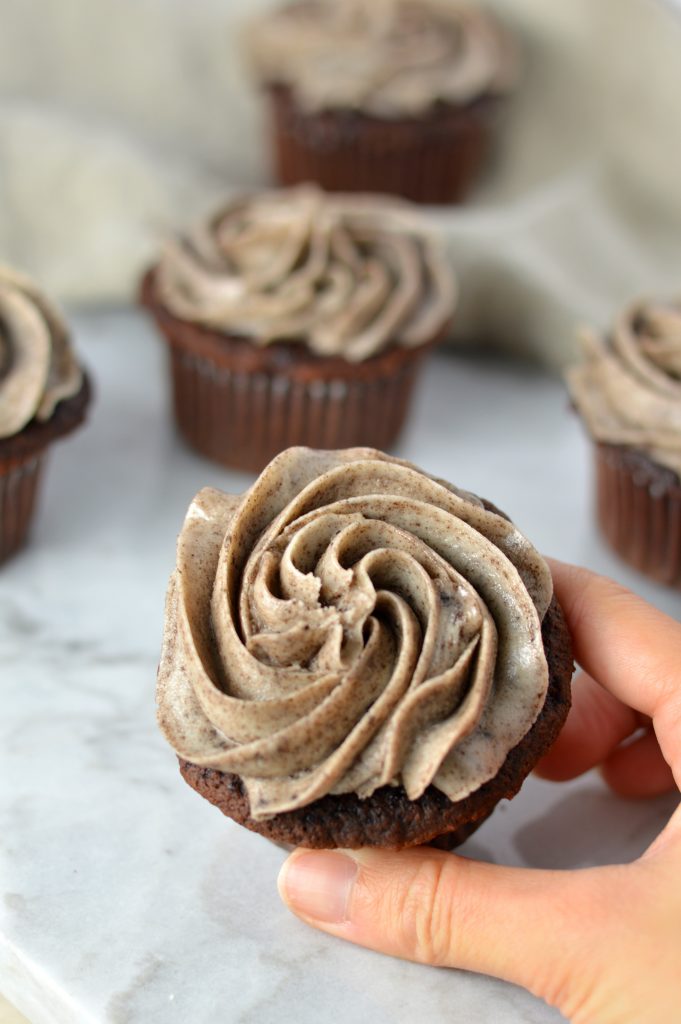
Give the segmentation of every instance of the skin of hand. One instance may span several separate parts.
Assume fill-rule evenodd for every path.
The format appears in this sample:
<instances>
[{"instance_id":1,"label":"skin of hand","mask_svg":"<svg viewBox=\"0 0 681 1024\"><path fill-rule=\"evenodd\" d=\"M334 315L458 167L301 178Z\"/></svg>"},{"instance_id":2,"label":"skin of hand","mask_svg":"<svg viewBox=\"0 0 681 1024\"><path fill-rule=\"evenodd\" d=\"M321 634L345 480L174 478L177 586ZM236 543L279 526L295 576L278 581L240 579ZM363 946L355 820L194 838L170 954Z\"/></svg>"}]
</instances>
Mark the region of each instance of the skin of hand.
<instances>
[{"instance_id":1,"label":"skin of hand","mask_svg":"<svg viewBox=\"0 0 681 1024\"><path fill-rule=\"evenodd\" d=\"M295 851L283 865L279 878L279 893L290 909L308 923L328 933L372 949L417 962L481 972L521 985L559 1009L574 1024L663 1024L681 1020L681 806L655 841L635 863L570 871L523 869L486 864L426 847L403 851ZM573 637L576 660L583 670L573 683L573 706L561 735L537 769L543 777L556 780L572 778L597 765L617 794L640 798L678 789L681 782L681 625L613 582L582 569L551 562L555 588Z\"/></svg>"}]
</instances>

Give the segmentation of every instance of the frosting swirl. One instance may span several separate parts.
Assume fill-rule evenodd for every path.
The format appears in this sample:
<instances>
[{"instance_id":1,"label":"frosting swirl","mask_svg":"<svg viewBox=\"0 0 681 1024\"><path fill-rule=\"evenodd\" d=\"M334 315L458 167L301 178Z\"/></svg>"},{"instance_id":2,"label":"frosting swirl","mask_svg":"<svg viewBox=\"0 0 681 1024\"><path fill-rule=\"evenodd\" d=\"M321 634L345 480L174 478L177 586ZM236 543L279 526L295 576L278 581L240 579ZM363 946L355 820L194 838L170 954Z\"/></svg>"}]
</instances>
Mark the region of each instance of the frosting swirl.
<instances>
[{"instance_id":1,"label":"frosting swirl","mask_svg":"<svg viewBox=\"0 0 681 1024\"><path fill-rule=\"evenodd\" d=\"M160 727L177 753L192 763L238 774L247 789L252 817L262 819L311 803L326 794L353 792L364 798L386 784L400 784L414 800L432 783L455 801L466 796L496 774L508 753L529 730L543 705L549 681L540 625L553 593L550 572L538 553L508 520L487 508L478 498L370 448L327 452L293 447L274 459L243 498L204 488L193 500L178 541L177 567L170 580L157 695Z\"/></svg>"},{"instance_id":2,"label":"frosting swirl","mask_svg":"<svg viewBox=\"0 0 681 1024\"><path fill-rule=\"evenodd\" d=\"M433 341L452 315L456 294L453 275L439 244L405 202L371 196L326 195L310 185L294 189L262 193L229 205L187 237L168 241L156 270L156 285L161 302L180 318L245 337L262 346L281 339L301 342L319 356L340 356L352 362L366 359L394 343L410 347Z\"/></svg>"},{"instance_id":3,"label":"frosting swirl","mask_svg":"<svg viewBox=\"0 0 681 1024\"><path fill-rule=\"evenodd\" d=\"M584 361L568 371L567 377L570 393L592 436L600 442L629 446L645 452L656 462L669 468L681 476L681 303L639 302L624 311L607 337L584 331L582 338Z\"/></svg>"},{"instance_id":4,"label":"frosting swirl","mask_svg":"<svg viewBox=\"0 0 681 1024\"><path fill-rule=\"evenodd\" d=\"M45 421L51 417L58 402L75 395L82 385L82 373L70 348L68 331L60 315L29 279L5 266L0 265L0 438L13 437L34 419Z\"/></svg>"},{"instance_id":5,"label":"frosting swirl","mask_svg":"<svg viewBox=\"0 0 681 1024\"><path fill-rule=\"evenodd\" d=\"M423 114L438 101L463 104L482 96L507 92L514 77L515 58L509 39L490 15L466 3L446 3L436 0L302 0L267 15L254 24L248 43L256 76L269 84L282 84L292 89L298 105L309 112L324 109L357 109L387 118Z\"/></svg>"}]
</instances>

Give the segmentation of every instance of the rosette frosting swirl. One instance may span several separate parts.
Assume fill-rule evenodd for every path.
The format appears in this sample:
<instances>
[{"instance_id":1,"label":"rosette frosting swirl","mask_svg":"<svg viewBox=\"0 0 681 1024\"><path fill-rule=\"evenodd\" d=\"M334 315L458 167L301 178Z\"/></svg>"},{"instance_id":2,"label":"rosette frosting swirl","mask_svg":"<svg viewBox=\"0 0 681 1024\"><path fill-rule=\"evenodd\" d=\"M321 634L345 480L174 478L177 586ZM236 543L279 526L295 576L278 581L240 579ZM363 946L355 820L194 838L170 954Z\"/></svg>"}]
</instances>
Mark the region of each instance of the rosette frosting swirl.
<instances>
[{"instance_id":1,"label":"rosette frosting swirl","mask_svg":"<svg viewBox=\"0 0 681 1024\"><path fill-rule=\"evenodd\" d=\"M405 202L374 196L326 195L310 185L294 189L268 192L231 204L188 236L169 241L156 270L157 289L163 305L180 318L248 338L261 346L280 339L302 342L315 354L360 361L395 343L410 347L431 342L449 321L456 296L453 274L438 242Z\"/></svg>"},{"instance_id":2,"label":"rosette frosting swirl","mask_svg":"<svg viewBox=\"0 0 681 1024\"><path fill-rule=\"evenodd\" d=\"M583 332L582 340L584 360L567 372L568 383L572 398L593 437L600 442L633 447L646 453L656 462L669 468L681 476L681 303L639 302L625 310L608 336L599 336L591 332Z\"/></svg>"},{"instance_id":3,"label":"rosette frosting swirl","mask_svg":"<svg viewBox=\"0 0 681 1024\"><path fill-rule=\"evenodd\" d=\"M472 4L426 0L304 0L271 13L254 24L249 43L255 74L268 84L281 84L291 88L296 100L303 110L356 109L388 118L423 114L438 101L462 104L479 97L506 92L514 79L515 56L509 40L492 17Z\"/></svg>"},{"instance_id":4,"label":"rosette frosting swirl","mask_svg":"<svg viewBox=\"0 0 681 1024\"><path fill-rule=\"evenodd\" d=\"M0 438L13 437L35 418L40 421L49 420L59 402L77 393L82 383L82 373L72 352L67 329L60 315L29 279L13 270L0 265Z\"/></svg>"},{"instance_id":5,"label":"rosette frosting swirl","mask_svg":"<svg viewBox=\"0 0 681 1024\"><path fill-rule=\"evenodd\" d=\"M247 791L253 818L261 820L308 804L327 794L355 793L365 798L384 785L400 785L415 800L432 784L456 801L495 776L509 752L530 729L544 703L549 679L540 626L553 592L547 564L512 524L478 499L403 462L367 448L324 452L294 447L276 457L242 498L205 488L193 501L178 541L177 566L169 586L158 688L159 725L179 756L193 763L240 775Z\"/></svg>"}]
</instances>

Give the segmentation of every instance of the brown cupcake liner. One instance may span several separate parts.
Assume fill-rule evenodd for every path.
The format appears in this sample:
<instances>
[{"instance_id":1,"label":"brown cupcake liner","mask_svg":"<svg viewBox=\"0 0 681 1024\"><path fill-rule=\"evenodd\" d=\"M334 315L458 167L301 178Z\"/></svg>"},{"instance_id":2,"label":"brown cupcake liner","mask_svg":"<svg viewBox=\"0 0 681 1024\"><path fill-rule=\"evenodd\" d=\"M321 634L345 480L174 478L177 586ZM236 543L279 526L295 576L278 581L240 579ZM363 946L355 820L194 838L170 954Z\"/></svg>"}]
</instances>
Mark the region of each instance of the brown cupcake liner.
<instances>
[{"instance_id":1,"label":"brown cupcake liner","mask_svg":"<svg viewBox=\"0 0 681 1024\"><path fill-rule=\"evenodd\" d=\"M681 587L681 481L674 472L653 462L645 453L622 446L597 444L595 450L597 517L601 531L615 552L633 567L655 580L666 585Z\"/></svg>"},{"instance_id":2,"label":"brown cupcake liner","mask_svg":"<svg viewBox=\"0 0 681 1024\"><path fill-rule=\"evenodd\" d=\"M44 461L43 453L21 457L0 459L0 564L6 560L23 546L27 540L33 516L40 477Z\"/></svg>"},{"instance_id":3,"label":"brown cupcake liner","mask_svg":"<svg viewBox=\"0 0 681 1024\"><path fill-rule=\"evenodd\" d=\"M142 301L150 307L169 347L175 418L183 437L200 453L228 467L258 473L280 450L296 445L325 448L365 446L387 449L394 443L404 423L420 366L432 344L413 349L395 347L356 365L336 357L317 357L300 345L279 343L260 348L246 339L226 335L172 317L154 298L153 271L142 285Z\"/></svg>"},{"instance_id":4,"label":"brown cupcake liner","mask_svg":"<svg viewBox=\"0 0 681 1024\"><path fill-rule=\"evenodd\" d=\"M276 85L268 90L271 123L274 172L279 183L286 186L312 181L330 191L359 191L397 194L420 203L440 204L461 201L474 181L487 154L490 123L498 102L493 97L485 97L463 107L441 104L424 117L387 120L353 111L327 111L308 113L299 110L289 89Z\"/></svg>"},{"instance_id":5,"label":"brown cupcake liner","mask_svg":"<svg viewBox=\"0 0 681 1024\"><path fill-rule=\"evenodd\" d=\"M259 472L279 451L294 445L327 448L353 447L359 445L381 448L390 448L402 426L414 381L415 368L390 378L377 375L375 380L353 382L335 379L304 381L292 380L281 374L233 372L228 366L215 364L193 353L186 352L171 340L170 347L174 403L177 423L188 442L204 455L233 468Z\"/></svg>"},{"instance_id":6,"label":"brown cupcake liner","mask_svg":"<svg viewBox=\"0 0 681 1024\"><path fill-rule=\"evenodd\" d=\"M10 437L0 439L0 564L22 548L27 541L36 505L36 498L48 448L52 442L76 429L83 422L91 397L91 385L88 377L84 374L83 383L77 394L59 403L51 417L43 423L33 419L20 433Z\"/></svg>"}]
</instances>

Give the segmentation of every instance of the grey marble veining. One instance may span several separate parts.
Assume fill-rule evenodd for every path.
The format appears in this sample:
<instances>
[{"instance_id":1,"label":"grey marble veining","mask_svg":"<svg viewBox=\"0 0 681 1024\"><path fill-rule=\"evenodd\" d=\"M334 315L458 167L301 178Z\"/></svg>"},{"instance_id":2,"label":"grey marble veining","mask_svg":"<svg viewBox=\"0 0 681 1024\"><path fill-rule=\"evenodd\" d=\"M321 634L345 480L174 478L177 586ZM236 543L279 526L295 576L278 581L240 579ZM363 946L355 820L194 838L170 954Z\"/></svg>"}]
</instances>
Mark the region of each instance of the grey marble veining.
<instances>
[{"instance_id":1,"label":"grey marble veining","mask_svg":"<svg viewBox=\"0 0 681 1024\"><path fill-rule=\"evenodd\" d=\"M80 350L95 375L97 395L89 428L53 449L31 547L0 571L0 988L36 1024L182 1024L350 1022L454 1021L547 1023L561 1018L527 993L492 979L396 962L314 933L288 914L277 899L275 880L283 852L231 823L182 784L173 756L155 730L153 695L166 578L173 565L175 537L190 497L205 484L241 491L250 478L220 470L184 449L169 421L163 351L140 316L120 313L75 318ZM655 586L627 570L601 545L590 518L589 451L559 383L524 367L440 355L431 362L398 453L497 502L545 552L586 564L615 576L678 618L681 614L681 595ZM514 802L502 806L463 850L491 862L561 868L626 860L643 850L673 809L673 798L637 804L613 798L593 774L570 785L554 786L530 779Z\"/></svg>"}]
</instances>

